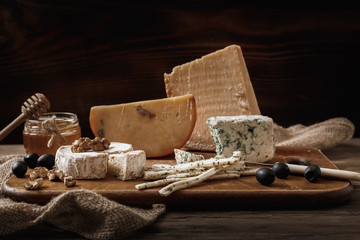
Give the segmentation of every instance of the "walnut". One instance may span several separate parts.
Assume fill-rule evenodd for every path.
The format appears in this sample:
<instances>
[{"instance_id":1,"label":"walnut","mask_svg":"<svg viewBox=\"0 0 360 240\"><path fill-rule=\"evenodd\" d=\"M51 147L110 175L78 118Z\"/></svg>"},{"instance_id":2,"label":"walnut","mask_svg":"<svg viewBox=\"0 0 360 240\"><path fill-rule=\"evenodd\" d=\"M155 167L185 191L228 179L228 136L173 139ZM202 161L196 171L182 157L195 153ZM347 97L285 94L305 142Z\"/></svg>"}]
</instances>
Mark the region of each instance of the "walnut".
<instances>
[{"instance_id":1,"label":"walnut","mask_svg":"<svg viewBox=\"0 0 360 240\"><path fill-rule=\"evenodd\" d=\"M54 181L58 179L54 171L56 170L52 170L50 171L49 171L47 175L49 180L52 181Z\"/></svg>"},{"instance_id":2,"label":"walnut","mask_svg":"<svg viewBox=\"0 0 360 240\"><path fill-rule=\"evenodd\" d=\"M58 181L56 180L64 181L65 174L60 170L53 169L49 171L47 175L50 181Z\"/></svg>"},{"instance_id":3,"label":"walnut","mask_svg":"<svg viewBox=\"0 0 360 240\"><path fill-rule=\"evenodd\" d=\"M34 180L24 184L24 188L28 190L34 190L38 189L42 186L44 181L43 178L38 178Z\"/></svg>"},{"instance_id":4,"label":"walnut","mask_svg":"<svg viewBox=\"0 0 360 240\"><path fill-rule=\"evenodd\" d=\"M110 143L107 139L103 138L95 137L92 141L91 139L87 137L83 137L73 142L72 146L71 147L71 151L75 153L91 151L102 151L109 148L110 144Z\"/></svg>"},{"instance_id":5,"label":"walnut","mask_svg":"<svg viewBox=\"0 0 360 240\"><path fill-rule=\"evenodd\" d=\"M32 171L30 174L30 178L29 176L30 180L34 180L38 178L39 175L37 171Z\"/></svg>"},{"instance_id":6,"label":"walnut","mask_svg":"<svg viewBox=\"0 0 360 240\"><path fill-rule=\"evenodd\" d=\"M33 169L35 170L31 172L30 175L30 180L34 180L38 178L44 178L46 177L48 173L48 169L45 167L37 167Z\"/></svg>"},{"instance_id":7,"label":"walnut","mask_svg":"<svg viewBox=\"0 0 360 240\"><path fill-rule=\"evenodd\" d=\"M76 180L74 180L72 176L67 176L69 177L65 177L64 180L64 185L68 187L71 187L75 185L76 184Z\"/></svg>"},{"instance_id":8,"label":"walnut","mask_svg":"<svg viewBox=\"0 0 360 240\"><path fill-rule=\"evenodd\" d=\"M107 139L103 138L96 137L93 141L92 144L92 150L95 151L102 151L109 148L110 144L110 143Z\"/></svg>"}]
</instances>

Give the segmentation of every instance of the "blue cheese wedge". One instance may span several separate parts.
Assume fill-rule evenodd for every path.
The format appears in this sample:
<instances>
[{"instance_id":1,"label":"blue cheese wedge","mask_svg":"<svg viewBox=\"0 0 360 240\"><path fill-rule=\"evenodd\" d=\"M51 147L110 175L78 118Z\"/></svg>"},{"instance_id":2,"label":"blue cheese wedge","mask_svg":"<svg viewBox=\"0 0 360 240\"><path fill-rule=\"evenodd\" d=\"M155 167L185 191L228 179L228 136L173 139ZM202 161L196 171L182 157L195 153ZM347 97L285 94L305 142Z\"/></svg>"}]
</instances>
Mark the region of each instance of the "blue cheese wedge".
<instances>
[{"instance_id":1,"label":"blue cheese wedge","mask_svg":"<svg viewBox=\"0 0 360 240\"><path fill-rule=\"evenodd\" d=\"M175 159L177 164L187 163L189 162L193 162L206 159L203 157L205 156L199 155L182 150L178 149L174 149Z\"/></svg>"},{"instance_id":2,"label":"blue cheese wedge","mask_svg":"<svg viewBox=\"0 0 360 240\"><path fill-rule=\"evenodd\" d=\"M270 117L259 115L241 115L237 116L224 116L210 117L206 122L210 127L210 133L215 143L218 157L231 157L234 151L241 151L246 161L260 162L264 162L273 158L275 150L273 135L273 121Z\"/></svg>"},{"instance_id":3,"label":"blue cheese wedge","mask_svg":"<svg viewBox=\"0 0 360 240\"><path fill-rule=\"evenodd\" d=\"M108 173L122 180L130 180L138 178L143 176L146 162L146 153L142 150L134 150L136 151L131 151L124 153L117 154L113 154L109 155L108 164Z\"/></svg>"}]
</instances>

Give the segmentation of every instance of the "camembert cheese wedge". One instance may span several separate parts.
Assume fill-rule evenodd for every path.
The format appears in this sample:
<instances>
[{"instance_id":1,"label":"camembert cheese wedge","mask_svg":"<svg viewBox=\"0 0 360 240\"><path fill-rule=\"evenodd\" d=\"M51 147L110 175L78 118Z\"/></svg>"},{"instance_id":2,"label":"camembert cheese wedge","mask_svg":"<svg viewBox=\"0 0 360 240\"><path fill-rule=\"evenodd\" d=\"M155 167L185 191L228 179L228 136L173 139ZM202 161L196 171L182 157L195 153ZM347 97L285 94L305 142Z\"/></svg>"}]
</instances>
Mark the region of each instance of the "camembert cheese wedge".
<instances>
[{"instance_id":1,"label":"camembert cheese wedge","mask_svg":"<svg viewBox=\"0 0 360 240\"><path fill-rule=\"evenodd\" d=\"M95 106L91 108L89 120L91 128L95 136L105 138L112 142L122 142L131 144L135 150L144 150L147 157L161 157L173 153L174 149L181 148L189 138L195 125L196 119L196 113L195 100L192 94L182 96L122 104L102 106Z\"/></svg>"},{"instance_id":2,"label":"camembert cheese wedge","mask_svg":"<svg viewBox=\"0 0 360 240\"><path fill-rule=\"evenodd\" d=\"M65 145L60 147L57 151L55 160L55 164L57 169L62 171L66 176L71 176L75 179L101 179L105 178L107 172L108 160L108 154L102 151L96 152L88 152L72 153L70 145Z\"/></svg>"},{"instance_id":3,"label":"camembert cheese wedge","mask_svg":"<svg viewBox=\"0 0 360 240\"><path fill-rule=\"evenodd\" d=\"M115 176L119 179L124 180L130 180L138 178L143 176L144 172L144 168L146 163L146 156L144 150L137 150L118 154L110 154L108 162L108 173Z\"/></svg>"},{"instance_id":4,"label":"camembert cheese wedge","mask_svg":"<svg viewBox=\"0 0 360 240\"><path fill-rule=\"evenodd\" d=\"M193 94L196 100L197 114L197 121L193 132L189 140L185 146L194 150L211 151L215 151L215 145L210 135L206 121L209 117L220 116L243 115L259 115L260 111L258 105L242 52L240 47L236 45L232 45L210 54L206 55L199 59L174 67L171 74L164 74L164 78L167 96L172 97L187 94Z\"/></svg>"}]
</instances>

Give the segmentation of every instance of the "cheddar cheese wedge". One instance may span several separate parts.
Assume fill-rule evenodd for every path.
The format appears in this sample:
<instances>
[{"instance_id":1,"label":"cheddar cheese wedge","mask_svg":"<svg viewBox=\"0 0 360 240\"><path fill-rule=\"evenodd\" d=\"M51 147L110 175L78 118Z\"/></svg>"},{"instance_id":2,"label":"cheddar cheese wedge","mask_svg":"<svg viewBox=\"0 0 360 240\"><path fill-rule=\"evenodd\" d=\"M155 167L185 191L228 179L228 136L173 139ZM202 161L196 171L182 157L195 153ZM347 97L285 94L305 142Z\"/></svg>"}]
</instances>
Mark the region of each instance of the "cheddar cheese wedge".
<instances>
[{"instance_id":1,"label":"cheddar cheese wedge","mask_svg":"<svg viewBox=\"0 0 360 240\"><path fill-rule=\"evenodd\" d=\"M121 104L101 106L95 106L91 108L89 118L91 129L95 136L107 138L110 142L120 142L132 144L133 148L139 150L144 150L147 157L160 157L173 153L174 149L181 148L189 138L195 125L196 119L196 113L195 100L193 95L190 94L182 96Z\"/></svg>"}]
</instances>

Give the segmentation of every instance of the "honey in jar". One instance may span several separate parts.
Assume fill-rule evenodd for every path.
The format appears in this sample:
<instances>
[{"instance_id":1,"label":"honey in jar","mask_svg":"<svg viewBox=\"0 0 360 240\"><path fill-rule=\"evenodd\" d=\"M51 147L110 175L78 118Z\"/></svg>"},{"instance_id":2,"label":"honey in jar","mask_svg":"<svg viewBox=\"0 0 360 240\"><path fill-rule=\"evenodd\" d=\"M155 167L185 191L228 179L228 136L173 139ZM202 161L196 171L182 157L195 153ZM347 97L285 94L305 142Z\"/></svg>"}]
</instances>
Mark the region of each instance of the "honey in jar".
<instances>
[{"instance_id":1,"label":"honey in jar","mask_svg":"<svg viewBox=\"0 0 360 240\"><path fill-rule=\"evenodd\" d=\"M35 153L40 156L44 154L49 153L55 155L58 148L63 145L71 145L73 142L81 137L81 130L78 119L77 115L72 113L60 112L50 112L44 114L35 120L31 119L25 121L23 133L23 142L26 153Z\"/></svg>"}]
</instances>

